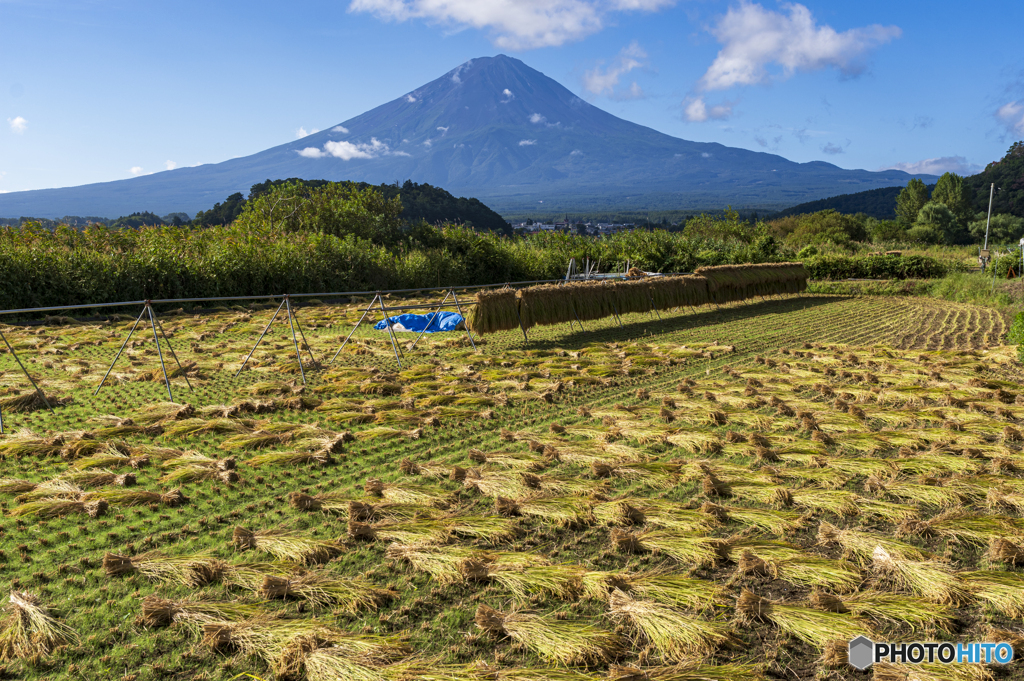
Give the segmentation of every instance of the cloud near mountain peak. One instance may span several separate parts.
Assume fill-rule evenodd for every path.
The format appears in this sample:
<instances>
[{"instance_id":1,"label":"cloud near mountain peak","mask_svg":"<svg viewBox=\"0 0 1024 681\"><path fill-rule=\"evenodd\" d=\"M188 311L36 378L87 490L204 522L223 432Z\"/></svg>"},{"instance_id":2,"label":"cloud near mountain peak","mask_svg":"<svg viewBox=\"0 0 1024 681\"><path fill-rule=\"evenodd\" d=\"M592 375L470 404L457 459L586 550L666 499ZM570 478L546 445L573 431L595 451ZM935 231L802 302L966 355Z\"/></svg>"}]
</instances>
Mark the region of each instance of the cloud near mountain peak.
<instances>
[{"instance_id":1,"label":"cloud near mountain peak","mask_svg":"<svg viewBox=\"0 0 1024 681\"><path fill-rule=\"evenodd\" d=\"M416 19L456 26L490 30L493 44L501 48L517 50L556 46L575 41L598 32L604 27L607 17L617 12L653 12L674 5L677 0L447 0L443 3L432 0L352 0L349 5L349 12L366 12L384 20L401 22Z\"/></svg>"},{"instance_id":2,"label":"cloud near mountain peak","mask_svg":"<svg viewBox=\"0 0 1024 681\"><path fill-rule=\"evenodd\" d=\"M408 153L394 150L386 143L372 137L369 143L355 143L347 141L329 141L325 143L322 149L314 147L307 147L296 151L301 157L316 159L327 157L332 157L347 161L355 159L370 159L385 156L411 156Z\"/></svg>"}]
</instances>

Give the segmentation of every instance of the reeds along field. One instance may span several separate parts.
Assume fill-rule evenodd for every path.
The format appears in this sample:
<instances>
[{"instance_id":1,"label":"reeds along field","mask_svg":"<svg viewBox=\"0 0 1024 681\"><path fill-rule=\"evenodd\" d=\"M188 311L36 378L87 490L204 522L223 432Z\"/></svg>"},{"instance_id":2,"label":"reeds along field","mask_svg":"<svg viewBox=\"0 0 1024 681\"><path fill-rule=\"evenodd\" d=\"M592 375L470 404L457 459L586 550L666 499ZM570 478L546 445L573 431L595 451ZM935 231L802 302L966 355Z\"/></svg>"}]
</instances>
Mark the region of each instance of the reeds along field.
<instances>
[{"instance_id":1,"label":"reeds along field","mask_svg":"<svg viewBox=\"0 0 1024 681\"><path fill-rule=\"evenodd\" d=\"M175 402L169 401L152 336L134 336L97 397L91 396L135 319L59 320L1 327L55 409L49 413L7 352L0 354L0 402L6 434L0 437L0 670L2 678L56 679L535 680L652 680L865 678L844 663L845 641L862 633L878 640L1022 641L1024 628L1024 393L1014 352L1001 346L1003 318L985 309L926 301L778 295L753 280L740 304L707 273L693 279L630 282L610 296L594 283L569 288L587 331L535 321L527 343L509 312L533 302L499 291L478 324L490 330L474 351L464 333L426 336L396 364L388 334L361 327L333 365L329 361L369 301L299 308L304 384L288 321L278 320L237 378L236 373L274 311L271 306L159 312L181 367L163 349ZM879 666L876 679L1001 679L1021 676L1017 664L940 667ZM655 300L662 315L625 306L637 288ZM622 324L598 304L586 301L615 301ZM564 302L536 309L538 319ZM794 286L782 270L778 286Z\"/></svg>"}]
</instances>

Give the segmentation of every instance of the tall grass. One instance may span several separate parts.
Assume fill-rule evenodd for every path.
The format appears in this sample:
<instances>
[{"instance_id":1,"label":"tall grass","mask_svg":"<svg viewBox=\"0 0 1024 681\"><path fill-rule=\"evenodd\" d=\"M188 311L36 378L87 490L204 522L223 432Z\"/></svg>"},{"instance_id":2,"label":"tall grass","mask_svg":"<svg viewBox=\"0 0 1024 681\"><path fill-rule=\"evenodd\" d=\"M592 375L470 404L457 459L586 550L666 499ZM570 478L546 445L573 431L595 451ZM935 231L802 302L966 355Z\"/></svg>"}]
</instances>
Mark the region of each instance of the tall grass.
<instances>
[{"instance_id":1,"label":"tall grass","mask_svg":"<svg viewBox=\"0 0 1024 681\"><path fill-rule=\"evenodd\" d=\"M560 278L570 258L600 260L604 271L619 269L628 261L644 270L669 272L690 271L699 266L782 260L778 253L755 249L739 238L722 241L657 230L628 232L599 238L547 233L511 239L454 225L405 235L389 248L351 235L343 237L312 231L289 232L228 226L199 229L184 227L151 227L118 230L94 225L79 231L62 225L50 231L29 223L20 227L0 227L0 280L6 283L0 292L0 308L14 308L171 298L405 288Z\"/></svg>"}]
</instances>

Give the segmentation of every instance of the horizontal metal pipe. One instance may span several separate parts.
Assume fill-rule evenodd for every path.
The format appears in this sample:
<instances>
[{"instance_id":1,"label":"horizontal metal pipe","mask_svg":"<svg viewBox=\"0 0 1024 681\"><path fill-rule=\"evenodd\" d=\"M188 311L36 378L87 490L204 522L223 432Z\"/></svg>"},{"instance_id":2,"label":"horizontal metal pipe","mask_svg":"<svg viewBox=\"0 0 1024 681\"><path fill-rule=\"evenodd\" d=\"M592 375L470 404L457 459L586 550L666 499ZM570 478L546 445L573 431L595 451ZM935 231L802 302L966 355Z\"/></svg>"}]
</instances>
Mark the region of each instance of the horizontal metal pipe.
<instances>
[{"instance_id":1,"label":"horizontal metal pipe","mask_svg":"<svg viewBox=\"0 0 1024 681\"><path fill-rule=\"evenodd\" d=\"M123 306L128 307L141 305L145 304L145 300L134 301L114 303L104 303L83 305L31 308L6 310L0 311L0 315L34 312L67 311L66 310L97 308L106 307L119 307Z\"/></svg>"},{"instance_id":2,"label":"horizontal metal pipe","mask_svg":"<svg viewBox=\"0 0 1024 681\"><path fill-rule=\"evenodd\" d=\"M149 301L152 305L202 302L213 302L281 299L286 295L296 298L355 296L372 296L377 293L373 291L350 291L343 292L292 294L274 294L245 296L166 299L154 299ZM381 294L427 292L457 290L468 290L552 283L565 283L566 279L555 279L551 280L540 280L497 283L493 284L423 288L398 289L382 291ZM0 310L0 315L6 315L27 313L64 311L85 309L119 307L129 307L146 304L145 300L132 301L32 308ZM685 271L684 273L668 273L661 276L693 274Z\"/></svg>"},{"instance_id":3,"label":"horizontal metal pipe","mask_svg":"<svg viewBox=\"0 0 1024 681\"><path fill-rule=\"evenodd\" d=\"M443 305L431 304L420 304L408 305L388 306L384 308L386 311L413 309L432 309L440 307L458 307L453 303L448 303ZM467 307L471 305L475 305L478 304L474 301L469 303L461 303L462 307Z\"/></svg>"}]
</instances>

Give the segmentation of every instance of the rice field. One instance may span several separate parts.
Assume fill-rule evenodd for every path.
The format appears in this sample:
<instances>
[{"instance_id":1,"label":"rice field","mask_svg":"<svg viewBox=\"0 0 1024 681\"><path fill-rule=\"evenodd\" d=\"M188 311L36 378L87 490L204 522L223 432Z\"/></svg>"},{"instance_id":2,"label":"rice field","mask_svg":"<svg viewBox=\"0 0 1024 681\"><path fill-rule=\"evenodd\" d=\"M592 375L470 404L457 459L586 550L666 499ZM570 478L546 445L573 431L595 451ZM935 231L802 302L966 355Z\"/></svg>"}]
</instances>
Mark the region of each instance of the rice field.
<instances>
[{"instance_id":1,"label":"rice field","mask_svg":"<svg viewBox=\"0 0 1024 681\"><path fill-rule=\"evenodd\" d=\"M175 401L169 401L152 333L134 336L97 396L93 395L136 317L0 326L54 407L52 415L35 396L9 353L0 353L0 401L6 434L0 437L0 583L9 594L0 617L0 678L71 679L511 680L865 678L845 664L845 640L861 634L900 640L1024 640L1024 392L1014 350L1001 346L1005 322L992 310L933 301L785 295L753 302L597 319L531 328L527 344L517 328L477 337L475 351L464 333L425 336L397 367L388 334L361 327L333 364L332 358L369 301L301 307L297 343L281 318L240 370L277 305L159 313L181 367L161 344ZM1016 662L1008 668L877 668L877 679L1016 678Z\"/></svg>"}]
</instances>

